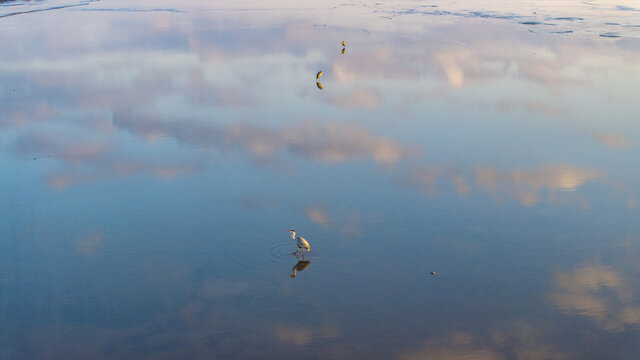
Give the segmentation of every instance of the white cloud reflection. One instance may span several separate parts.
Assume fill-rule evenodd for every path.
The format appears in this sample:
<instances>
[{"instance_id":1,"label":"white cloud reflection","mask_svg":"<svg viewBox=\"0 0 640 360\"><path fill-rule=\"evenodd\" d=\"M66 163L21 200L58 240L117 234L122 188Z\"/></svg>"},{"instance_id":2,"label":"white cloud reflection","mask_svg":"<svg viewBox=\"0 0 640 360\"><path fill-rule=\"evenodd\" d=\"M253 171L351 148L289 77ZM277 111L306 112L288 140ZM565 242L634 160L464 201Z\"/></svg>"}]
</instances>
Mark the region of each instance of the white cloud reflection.
<instances>
[{"instance_id":1,"label":"white cloud reflection","mask_svg":"<svg viewBox=\"0 0 640 360\"><path fill-rule=\"evenodd\" d=\"M506 357L489 348L478 339L469 333L459 332L453 334L448 338L428 341L423 347L407 351L398 357L401 360L421 360L425 359L444 360L462 360L466 359L481 360L499 360L506 359Z\"/></svg>"},{"instance_id":2,"label":"white cloud reflection","mask_svg":"<svg viewBox=\"0 0 640 360\"><path fill-rule=\"evenodd\" d=\"M352 91L345 95L333 97L330 100L331 104L338 107L347 108L370 108L374 109L380 107L381 96L379 92L375 91L369 91L362 89L358 89Z\"/></svg>"},{"instance_id":3,"label":"white cloud reflection","mask_svg":"<svg viewBox=\"0 0 640 360\"><path fill-rule=\"evenodd\" d=\"M116 118L114 122L119 128L128 129L140 137L157 136L171 137L187 144L221 150L230 149L238 149L261 161L275 161L279 152L283 150L298 156L328 163L337 163L370 159L381 165L392 165L404 158L417 154L418 150L375 135L364 129L353 126L334 123L304 123L296 127L279 129L259 126L252 124L221 126L208 125L192 121L168 121L146 118L136 118L124 115Z\"/></svg>"},{"instance_id":4,"label":"white cloud reflection","mask_svg":"<svg viewBox=\"0 0 640 360\"><path fill-rule=\"evenodd\" d=\"M362 237L362 232L361 215L357 212L353 212L346 214L328 210L326 206L322 204L316 204L305 207L304 211L311 222L317 224L326 229L330 228L336 230L343 236L349 238L358 238Z\"/></svg>"},{"instance_id":5,"label":"white cloud reflection","mask_svg":"<svg viewBox=\"0 0 640 360\"><path fill-rule=\"evenodd\" d=\"M463 197L475 191L481 190L498 199L510 198L519 202L526 206L533 206L541 201L554 202L564 193L572 192L587 183L596 181L605 182L605 172L601 170L585 168L567 164L527 169L503 170L483 165L477 167L472 171L464 171L433 166L418 166L409 168L409 175L406 181L401 179L400 183L416 187L428 195L436 195L439 185L450 183L459 195Z\"/></svg>"},{"instance_id":6,"label":"white cloud reflection","mask_svg":"<svg viewBox=\"0 0 640 360\"><path fill-rule=\"evenodd\" d=\"M640 324L640 306L636 306L636 298L628 281L621 276L619 272L608 266L584 266L569 272L557 274L555 278L557 289L548 297L551 301L561 312L571 315L579 315L589 318L603 330L619 332L624 330L629 326Z\"/></svg>"},{"instance_id":7,"label":"white cloud reflection","mask_svg":"<svg viewBox=\"0 0 640 360\"><path fill-rule=\"evenodd\" d=\"M537 38L526 31L512 31L523 17L536 17L519 5L501 4L501 11L474 13L452 4L429 10L408 2L376 5L376 14L358 5L344 6L338 3L339 16L326 17L321 14L336 13L329 4L313 12L299 11L304 5L286 1L290 14L270 8L247 12L229 3L215 5L192 0L179 7L192 10L175 17L168 2L161 13L131 15L134 10L154 10L143 6L114 8L133 31L123 31L119 23L106 21L87 34L46 32L36 45L27 42L21 29L10 27L0 35L0 43L21 42L28 45L0 55L0 75L3 90L15 87L17 92L1 92L0 126L17 134L14 149L24 159L49 153L67 164L45 175L46 182L57 187L108 177L147 173L164 179L200 171L207 165L200 150L239 151L261 164L279 164L285 154L329 164L371 161L388 169L406 159L420 157L422 144L405 143L385 133L396 122L369 125L359 111L387 113L390 108L418 114L431 110L435 98L448 103L448 110L479 103L513 115L520 109L539 116L559 118L582 108L585 103L561 96L572 90L592 86L612 74L637 74L637 55L623 46L633 46L634 40L602 42L600 38L550 36L540 47ZM438 179L448 181L462 197L483 189L499 198L508 197L531 206L591 182L604 180L604 172L569 164L559 165L539 164L534 170L498 169L489 165L460 171L444 170L425 161L396 176L430 194L437 192ZM323 98L305 90L303 77L314 75L320 65L328 82L335 82ZM171 161L156 153L152 143L175 138L189 154ZM310 111L329 110L328 121L306 121L291 105L306 100ZM594 137L609 147L626 147L629 142L621 136L599 131ZM46 123L56 123L57 138L47 140L48 131L31 132ZM80 21L93 21L98 12L62 13ZM546 17L569 9L548 4L537 7L548 10ZM579 7L584 22L595 17L592 7ZM145 157L134 154L143 139L149 142ZM347 36L347 52L341 56L337 39ZM628 91L618 93L623 102L634 94L632 85ZM232 20L218 23L209 19L221 19L223 13ZM83 140L75 138L77 130L85 131ZM514 83L526 89L514 93ZM611 8L611 14L630 15ZM122 140L131 132L137 139ZM469 126L481 126L468 119ZM382 20L381 13L392 18Z\"/></svg>"},{"instance_id":8,"label":"white cloud reflection","mask_svg":"<svg viewBox=\"0 0 640 360\"><path fill-rule=\"evenodd\" d=\"M629 141L625 138L619 135L610 133L597 133L593 136L605 146L613 148L625 148L629 145Z\"/></svg>"},{"instance_id":9,"label":"white cloud reflection","mask_svg":"<svg viewBox=\"0 0 640 360\"><path fill-rule=\"evenodd\" d=\"M579 36L540 37L534 33L543 27L518 24L519 18L505 18L511 12L532 17L529 5L505 4L495 13L461 11L460 6L496 8L495 3L461 1L446 15L427 14L410 3L387 2L374 11L371 4L320 4L288 0L265 10L262 3L190 1L180 5L186 11L177 15L167 11L177 3L164 1L146 5L117 0L87 6L97 11L59 11L54 21L17 22L18 16L4 19L0 39L0 126L11 151L22 159L51 155L53 162L42 169L45 182L58 188L101 179L146 174L167 180L211 167L208 151L235 151L260 163L278 163L290 156L323 164L373 162L411 186L434 196L443 182L467 199L479 191L529 206L577 192L585 185L600 182L612 183L611 174L581 156L559 162L542 159L533 167L522 168L531 158L506 168L492 164L450 169L451 154L436 145L430 158L422 156L420 137L430 131L442 137L442 141L464 141L438 126L414 126L391 108L419 114L410 120L421 125L440 118L444 121L463 115L458 110L480 103L513 115L519 109L566 124L588 111L599 95L625 116L616 122L637 129L637 84L627 79L637 78L638 42L631 38L601 39L590 29ZM155 291L125 294L122 308L104 302L88 307L90 313L101 306L106 314L128 325L110 328L84 324L99 312L73 324L55 320L35 328L16 326L17 351L24 357L91 358L259 358L269 353L294 358L299 346L317 346L317 358L333 358L320 341L340 337L336 326L275 323L282 320L248 314L241 304L223 304L228 298L247 295L251 284L218 278L206 278L192 289L188 282L202 275L190 264L153 260L144 266L142 285L154 284ZM583 316L609 332L640 324L629 279L608 267L587 267L558 275L551 301L562 313ZM401 359L559 359L565 357L539 341L508 328L493 337L461 332L448 334L401 352ZM360 217L317 204L304 209L310 221L327 228L334 226L360 237ZM160 294L175 295L176 289L190 291L185 302L150 311L152 317L143 320L126 318L149 304L138 297ZM594 136L606 146L624 148L636 134L620 128L625 137L604 131ZM306 90L319 66L327 70L324 99ZM76 251L86 255L97 253L104 244L101 234L76 242ZM594 23L593 13L614 5L588 4L578 6L590 25ZM243 205L270 208L272 200L244 200ZM349 36L347 53L341 56L336 46L343 35ZM486 127L472 115L463 122L473 130ZM550 6L535 19L555 16L557 8ZM75 315L66 308L50 306L51 311ZM550 141L560 151L573 145ZM512 339L510 348L492 339ZM544 29L566 28L574 25L545 25ZM323 120L302 120L309 112ZM292 346L296 352L282 352L283 344ZM2 349L0 359L16 355ZM261 297L247 296L245 306ZM615 4L632 6L632 0L623 0ZM163 12L141 12L164 6ZM572 16L583 15L571 5ZM635 19L633 14L623 16L625 22ZM584 89L595 96L580 97ZM615 28L633 34L634 28ZM427 100L415 94L434 94ZM362 110L376 118L362 118ZM106 17L102 10L116 10ZM279 308L265 308L269 315ZM615 9L606 15L620 16ZM613 187L631 187L617 182Z\"/></svg>"},{"instance_id":10,"label":"white cloud reflection","mask_svg":"<svg viewBox=\"0 0 640 360\"><path fill-rule=\"evenodd\" d=\"M87 255L94 255L103 247L104 237L103 233L97 233L92 235L85 237L79 240L76 244L76 249L80 254Z\"/></svg>"},{"instance_id":11,"label":"white cloud reflection","mask_svg":"<svg viewBox=\"0 0 640 360\"><path fill-rule=\"evenodd\" d=\"M314 328L302 326L293 326L281 325L276 327L275 332L276 337L279 342L299 346L304 346L309 344L313 341L317 339L335 338L335 337L339 336L339 332L337 328L333 326L325 326Z\"/></svg>"},{"instance_id":12,"label":"white cloud reflection","mask_svg":"<svg viewBox=\"0 0 640 360\"><path fill-rule=\"evenodd\" d=\"M108 178L146 174L150 174L165 179L172 179L177 176L192 173L200 170L202 166L201 162L185 161L157 161L140 158L136 159L119 149L119 142L111 138L84 139L77 136L69 137L61 133L53 132L34 131L22 133L13 144L14 152L23 158L36 160L42 157L57 160L56 166L43 175L45 183L56 188L65 188L74 184Z\"/></svg>"},{"instance_id":13,"label":"white cloud reflection","mask_svg":"<svg viewBox=\"0 0 640 360\"><path fill-rule=\"evenodd\" d=\"M441 360L504 360L508 359L525 360L543 359L554 360L569 359L573 357L551 345L552 341L546 338L543 329L536 327L525 321L520 320L507 323L500 326L496 329L489 330L484 334L475 334L468 332L456 331L444 336L436 336L427 340L420 346L401 352L397 358L401 360L422 360L426 359ZM505 349L504 343L512 345Z\"/></svg>"}]
</instances>

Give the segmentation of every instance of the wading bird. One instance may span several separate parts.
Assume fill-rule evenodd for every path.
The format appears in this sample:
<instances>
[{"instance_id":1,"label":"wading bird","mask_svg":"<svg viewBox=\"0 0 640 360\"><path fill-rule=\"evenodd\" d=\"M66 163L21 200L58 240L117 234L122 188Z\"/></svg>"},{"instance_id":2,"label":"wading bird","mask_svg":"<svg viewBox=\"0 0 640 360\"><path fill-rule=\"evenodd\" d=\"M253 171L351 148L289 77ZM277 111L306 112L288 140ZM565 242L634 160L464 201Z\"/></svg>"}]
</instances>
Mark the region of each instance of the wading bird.
<instances>
[{"instance_id":1,"label":"wading bird","mask_svg":"<svg viewBox=\"0 0 640 360\"><path fill-rule=\"evenodd\" d=\"M296 244L298 248L293 254L297 254L300 249L302 249L303 253L303 258L304 256L305 249L308 253L310 250L310 246L308 242L303 238L299 236L296 236L296 231L293 229L287 231L291 232L291 236L296 242Z\"/></svg>"}]
</instances>

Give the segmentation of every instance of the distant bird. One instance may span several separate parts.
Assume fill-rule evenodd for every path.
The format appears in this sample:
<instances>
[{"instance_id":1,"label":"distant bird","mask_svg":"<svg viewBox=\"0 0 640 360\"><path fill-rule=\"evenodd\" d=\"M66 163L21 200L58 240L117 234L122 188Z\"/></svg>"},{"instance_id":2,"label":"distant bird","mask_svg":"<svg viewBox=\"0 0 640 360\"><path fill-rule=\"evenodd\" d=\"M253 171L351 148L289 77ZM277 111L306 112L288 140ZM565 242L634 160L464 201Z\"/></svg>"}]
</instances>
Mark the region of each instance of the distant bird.
<instances>
[{"instance_id":1,"label":"distant bird","mask_svg":"<svg viewBox=\"0 0 640 360\"><path fill-rule=\"evenodd\" d=\"M321 71L319 71L316 76L316 79L319 79L323 74L323 72Z\"/></svg>"},{"instance_id":2,"label":"distant bird","mask_svg":"<svg viewBox=\"0 0 640 360\"><path fill-rule=\"evenodd\" d=\"M321 83L317 82L316 83L317 88L321 90L323 89L323 85Z\"/></svg>"},{"instance_id":3,"label":"distant bird","mask_svg":"<svg viewBox=\"0 0 640 360\"><path fill-rule=\"evenodd\" d=\"M345 47L346 47L346 44L344 40L342 40L341 43L342 46Z\"/></svg>"},{"instance_id":4,"label":"distant bird","mask_svg":"<svg viewBox=\"0 0 640 360\"><path fill-rule=\"evenodd\" d=\"M291 236L296 242L296 244L298 248L294 254L297 254L300 249L302 249L303 253L303 258L304 256L305 249L308 253L310 250L310 246L308 242L303 238L299 236L296 236L296 231L292 229L287 232L291 232Z\"/></svg>"},{"instance_id":5,"label":"distant bird","mask_svg":"<svg viewBox=\"0 0 640 360\"><path fill-rule=\"evenodd\" d=\"M303 271L308 268L309 264L310 266L310 261L306 260L300 260L293 266L292 270L292 274L289 275L293 278L294 278L297 276L297 272L295 271Z\"/></svg>"},{"instance_id":6,"label":"distant bird","mask_svg":"<svg viewBox=\"0 0 640 360\"><path fill-rule=\"evenodd\" d=\"M341 50L341 54L344 54L345 52L345 48L344 48Z\"/></svg>"}]
</instances>

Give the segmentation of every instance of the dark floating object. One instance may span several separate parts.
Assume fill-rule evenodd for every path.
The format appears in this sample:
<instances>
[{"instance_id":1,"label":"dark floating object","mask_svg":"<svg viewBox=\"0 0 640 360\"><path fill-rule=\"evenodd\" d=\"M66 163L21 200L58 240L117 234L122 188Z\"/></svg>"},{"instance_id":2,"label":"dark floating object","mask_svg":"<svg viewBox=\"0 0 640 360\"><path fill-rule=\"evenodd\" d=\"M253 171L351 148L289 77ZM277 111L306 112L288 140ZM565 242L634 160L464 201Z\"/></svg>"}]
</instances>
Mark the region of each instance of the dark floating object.
<instances>
[{"instance_id":1,"label":"dark floating object","mask_svg":"<svg viewBox=\"0 0 640 360\"><path fill-rule=\"evenodd\" d=\"M574 21L582 21L585 19L578 17L557 17L553 19L555 20L559 20Z\"/></svg>"},{"instance_id":2,"label":"dark floating object","mask_svg":"<svg viewBox=\"0 0 640 360\"><path fill-rule=\"evenodd\" d=\"M429 274L434 275L436 275L436 273L437 272L433 271Z\"/></svg>"},{"instance_id":3,"label":"dark floating object","mask_svg":"<svg viewBox=\"0 0 640 360\"><path fill-rule=\"evenodd\" d=\"M321 83L317 82L316 83L317 88L321 90L323 89L323 85Z\"/></svg>"},{"instance_id":4,"label":"dark floating object","mask_svg":"<svg viewBox=\"0 0 640 360\"><path fill-rule=\"evenodd\" d=\"M631 7L619 5L618 7L617 5L617 9L623 11L639 11L636 9Z\"/></svg>"},{"instance_id":5,"label":"dark floating object","mask_svg":"<svg viewBox=\"0 0 640 360\"><path fill-rule=\"evenodd\" d=\"M44 155L46 156L33 157L32 159L33 161L47 158L51 158L51 155Z\"/></svg>"}]
</instances>

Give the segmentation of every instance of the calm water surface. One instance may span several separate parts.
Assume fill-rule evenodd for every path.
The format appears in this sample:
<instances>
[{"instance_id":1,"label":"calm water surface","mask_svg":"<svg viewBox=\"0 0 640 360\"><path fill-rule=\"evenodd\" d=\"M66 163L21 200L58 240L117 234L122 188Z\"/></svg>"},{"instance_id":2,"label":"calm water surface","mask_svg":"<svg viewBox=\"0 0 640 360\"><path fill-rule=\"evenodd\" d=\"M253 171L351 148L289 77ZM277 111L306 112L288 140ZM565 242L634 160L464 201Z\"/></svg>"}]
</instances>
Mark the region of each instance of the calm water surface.
<instances>
[{"instance_id":1,"label":"calm water surface","mask_svg":"<svg viewBox=\"0 0 640 360\"><path fill-rule=\"evenodd\" d=\"M48 0L0 2L0 334L0 359L596 359L639 359L640 353L640 3L629 0L511 2L507 1L252 1ZM294 228L310 242L312 250L301 262L290 254L297 248L286 230Z\"/></svg>"}]
</instances>

